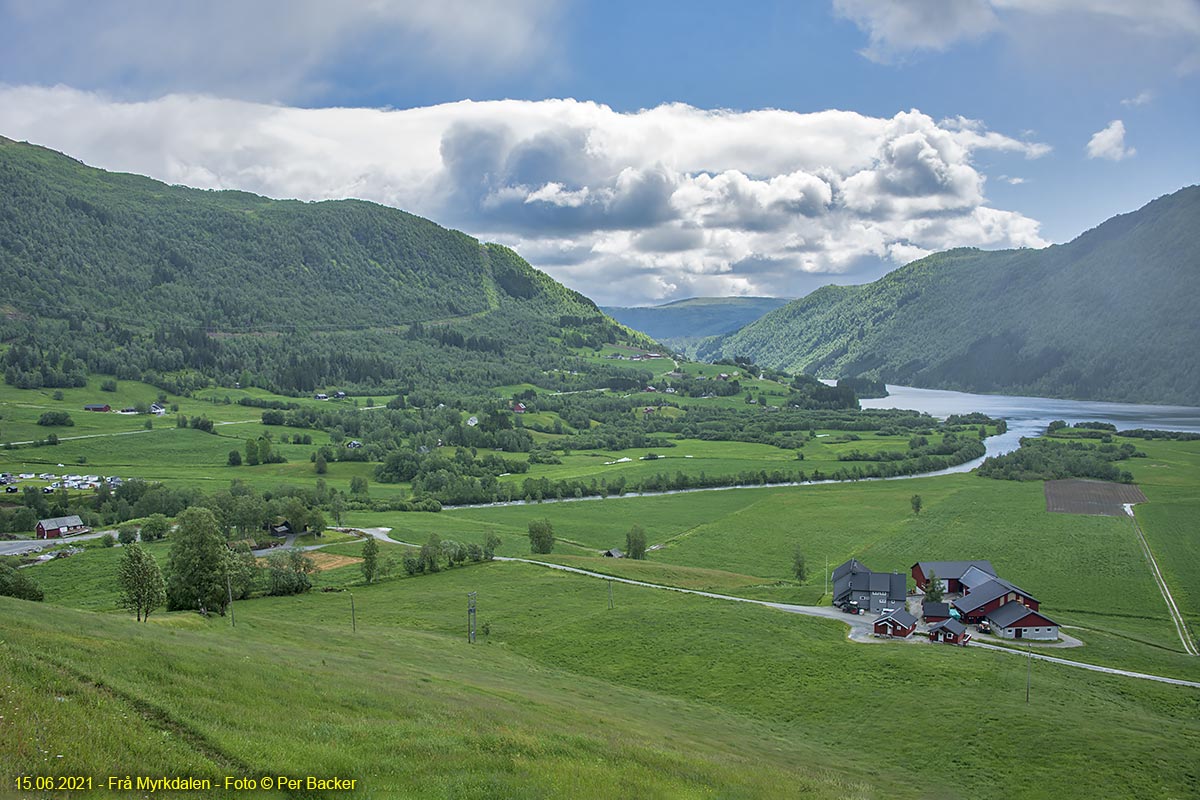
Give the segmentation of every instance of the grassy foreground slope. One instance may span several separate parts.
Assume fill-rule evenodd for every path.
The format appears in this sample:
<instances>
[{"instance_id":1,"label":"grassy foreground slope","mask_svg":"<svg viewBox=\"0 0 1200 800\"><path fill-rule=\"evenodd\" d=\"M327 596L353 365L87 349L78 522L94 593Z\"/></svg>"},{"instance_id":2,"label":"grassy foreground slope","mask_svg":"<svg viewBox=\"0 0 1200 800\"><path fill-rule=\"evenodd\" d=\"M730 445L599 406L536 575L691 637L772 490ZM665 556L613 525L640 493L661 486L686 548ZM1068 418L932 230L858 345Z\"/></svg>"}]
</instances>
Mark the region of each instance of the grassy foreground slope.
<instances>
[{"instance_id":1,"label":"grassy foreground slope","mask_svg":"<svg viewBox=\"0 0 1200 800\"><path fill-rule=\"evenodd\" d=\"M236 627L186 614L161 616L144 626L122 617L0 600L7 626L0 653L37 716L22 715L28 746L0 745L0 768L10 775L46 769L42 751L65 754L61 769L107 774L114 762L156 772L335 774L361 778L364 796L465 797L1043 797L1183 797L1197 778L1192 754L1200 744L1200 692L1038 664L1034 671L1034 704L1024 703L1025 663L1005 655L943 647L859 645L845 640L841 624L637 587L617 586L612 611L602 582L519 564L495 563L355 589L359 630L350 632L347 595L324 593L238 603ZM464 594L479 591L480 620L491 633L471 648L463 636ZM127 760L144 737L160 743L146 762ZM92 735L78 738L78 705L96 718ZM118 734L118 714L136 720L138 741ZM972 720L969 729L943 734L952 720Z\"/></svg>"},{"instance_id":2,"label":"grassy foreground slope","mask_svg":"<svg viewBox=\"0 0 1200 800\"><path fill-rule=\"evenodd\" d=\"M831 377L863 375L893 383L920 387L1056 397L1200 405L1200 375L1187 361L1198 345L1194 300L1200 293L1200 187L1192 186L1158 199L1135 212L1115 217L1066 244L1039 250L981 251L967 248L935 254L905 266L869 285L823 288L700 350L702 356L751 356L763 365Z\"/></svg>"}]
</instances>

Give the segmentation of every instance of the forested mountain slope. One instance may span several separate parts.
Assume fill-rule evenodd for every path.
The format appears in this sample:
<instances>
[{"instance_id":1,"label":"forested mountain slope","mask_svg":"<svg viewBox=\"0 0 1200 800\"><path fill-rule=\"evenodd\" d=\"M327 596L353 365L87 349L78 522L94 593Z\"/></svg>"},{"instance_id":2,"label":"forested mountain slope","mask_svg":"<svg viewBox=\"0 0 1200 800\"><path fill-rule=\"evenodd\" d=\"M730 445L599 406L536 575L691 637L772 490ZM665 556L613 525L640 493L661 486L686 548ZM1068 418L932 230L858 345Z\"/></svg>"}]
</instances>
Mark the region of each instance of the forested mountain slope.
<instances>
[{"instance_id":1,"label":"forested mountain slope","mask_svg":"<svg viewBox=\"0 0 1200 800\"><path fill-rule=\"evenodd\" d=\"M699 355L710 358L744 355L771 367L831 377L864 375L897 384L977 392L996 392L1087 399L1200 405L1200 232L1200 187L1193 186L1155 200L1138 211L1112 218L1069 243L1040 250L985 251L961 249L931 255L864 286L826 287L771 313L734 334L704 343Z\"/></svg>"},{"instance_id":2,"label":"forested mountain slope","mask_svg":"<svg viewBox=\"0 0 1200 800\"><path fill-rule=\"evenodd\" d=\"M53 151L0 138L0 341L8 345L0 361L6 380L19 385L75 385L87 370L140 378L181 388L212 380L229 385L238 380L281 390L305 390L332 383L380 387L428 384L478 386L519 383L552 368L574 366L564 342L593 344L631 335L601 313L591 301L532 268L513 252L394 209L361 201L302 202L273 200L242 192L197 190L95 169Z\"/></svg>"},{"instance_id":3,"label":"forested mountain slope","mask_svg":"<svg viewBox=\"0 0 1200 800\"><path fill-rule=\"evenodd\" d=\"M651 307L602 307L603 311L621 323L661 340L711 336L731 333L761 317L765 314L786 304L788 300L784 298L758 297L702 297L686 299Z\"/></svg>"}]
</instances>

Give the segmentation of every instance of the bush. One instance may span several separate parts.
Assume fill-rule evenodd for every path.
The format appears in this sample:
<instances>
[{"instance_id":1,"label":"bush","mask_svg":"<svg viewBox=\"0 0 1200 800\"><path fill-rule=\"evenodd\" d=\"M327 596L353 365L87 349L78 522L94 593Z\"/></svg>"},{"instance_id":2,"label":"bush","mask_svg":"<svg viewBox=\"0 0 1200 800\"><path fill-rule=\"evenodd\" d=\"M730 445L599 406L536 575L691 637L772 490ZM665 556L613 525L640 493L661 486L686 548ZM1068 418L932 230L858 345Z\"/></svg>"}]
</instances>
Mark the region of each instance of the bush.
<instances>
[{"instance_id":1,"label":"bush","mask_svg":"<svg viewBox=\"0 0 1200 800\"><path fill-rule=\"evenodd\" d=\"M68 413L64 411L48 411L41 414L36 424L43 426L73 426L74 422Z\"/></svg>"},{"instance_id":2,"label":"bush","mask_svg":"<svg viewBox=\"0 0 1200 800\"><path fill-rule=\"evenodd\" d=\"M100 387L101 391L108 392L116 392L118 387L117 381L114 379L106 379L101 382Z\"/></svg>"},{"instance_id":3,"label":"bush","mask_svg":"<svg viewBox=\"0 0 1200 800\"><path fill-rule=\"evenodd\" d=\"M118 541L123 545L131 544L137 541L138 535L138 530L137 526L131 523L125 523L118 527Z\"/></svg>"},{"instance_id":4,"label":"bush","mask_svg":"<svg viewBox=\"0 0 1200 800\"><path fill-rule=\"evenodd\" d=\"M45 598L43 592L38 584L24 573L5 563L0 563L0 596L7 596L32 601L41 601Z\"/></svg>"},{"instance_id":5,"label":"bush","mask_svg":"<svg viewBox=\"0 0 1200 800\"><path fill-rule=\"evenodd\" d=\"M115 547L116 540L111 533L107 533L100 537L99 542L102 547L107 548Z\"/></svg>"}]
</instances>

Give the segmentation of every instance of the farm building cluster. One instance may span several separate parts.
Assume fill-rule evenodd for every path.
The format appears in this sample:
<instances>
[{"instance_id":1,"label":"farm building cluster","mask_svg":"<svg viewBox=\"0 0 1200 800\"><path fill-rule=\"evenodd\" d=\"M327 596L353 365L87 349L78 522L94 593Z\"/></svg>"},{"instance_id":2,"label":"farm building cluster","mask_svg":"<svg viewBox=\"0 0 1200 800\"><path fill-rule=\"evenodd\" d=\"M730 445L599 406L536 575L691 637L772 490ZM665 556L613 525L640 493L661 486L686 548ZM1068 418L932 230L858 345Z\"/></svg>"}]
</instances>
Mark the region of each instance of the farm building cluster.
<instances>
[{"instance_id":1,"label":"farm building cluster","mask_svg":"<svg viewBox=\"0 0 1200 800\"><path fill-rule=\"evenodd\" d=\"M934 642L963 645L971 639L970 625L978 633L990 633L1002 638L1042 641L1059 639L1059 625L1039 611L1040 602L1025 590L998 575L988 560L947 561L920 561L911 566L911 575L917 590L911 597L907 591L907 577L897 572L874 572L855 558L835 568L833 575L833 605L853 614L877 614L872 629L877 636L906 639L916 633L924 635ZM929 591L935 583L940 592ZM927 598L931 594L942 599Z\"/></svg>"}]
</instances>

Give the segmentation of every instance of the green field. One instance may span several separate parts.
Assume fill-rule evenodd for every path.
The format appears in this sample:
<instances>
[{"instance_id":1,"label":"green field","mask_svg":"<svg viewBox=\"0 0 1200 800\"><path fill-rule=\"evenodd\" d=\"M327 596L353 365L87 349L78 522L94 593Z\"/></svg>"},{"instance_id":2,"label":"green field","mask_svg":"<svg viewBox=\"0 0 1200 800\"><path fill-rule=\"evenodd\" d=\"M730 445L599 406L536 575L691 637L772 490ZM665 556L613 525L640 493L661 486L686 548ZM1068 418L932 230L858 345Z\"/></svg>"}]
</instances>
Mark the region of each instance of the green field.
<instances>
[{"instance_id":1,"label":"green field","mask_svg":"<svg viewBox=\"0 0 1200 800\"><path fill-rule=\"evenodd\" d=\"M21 747L0 749L0 768L10 775L42 769L107 774L113 764L138 765L136 772L337 774L361 779L365 796L618 796L827 797L1184 797L1196 777L1193 754L1200 745L1200 692L1037 664L1031 706L1024 703L1025 663L1001 654L928 646L863 646L845 641L840 623L622 585L610 611L603 583L525 565L496 563L355 589L358 633L350 632L347 596L324 593L238 603L236 628L189 614L154 617L150 624L0 599L0 611L11 621L0 652L25 719ZM954 736L953 758L928 759L929 738L912 731L982 714L988 722ZM479 591L480 620L491 632L472 649L462 634L466 591ZM85 728L104 748L74 746ZM43 753L65 757L47 769ZM920 769L896 770L892 763L920 764ZM1002 765L1027 761L1017 772Z\"/></svg>"}]
</instances>

